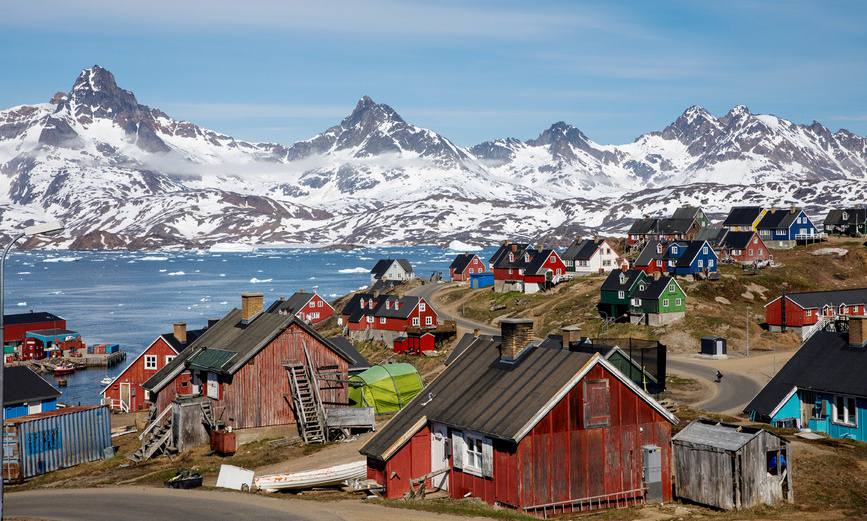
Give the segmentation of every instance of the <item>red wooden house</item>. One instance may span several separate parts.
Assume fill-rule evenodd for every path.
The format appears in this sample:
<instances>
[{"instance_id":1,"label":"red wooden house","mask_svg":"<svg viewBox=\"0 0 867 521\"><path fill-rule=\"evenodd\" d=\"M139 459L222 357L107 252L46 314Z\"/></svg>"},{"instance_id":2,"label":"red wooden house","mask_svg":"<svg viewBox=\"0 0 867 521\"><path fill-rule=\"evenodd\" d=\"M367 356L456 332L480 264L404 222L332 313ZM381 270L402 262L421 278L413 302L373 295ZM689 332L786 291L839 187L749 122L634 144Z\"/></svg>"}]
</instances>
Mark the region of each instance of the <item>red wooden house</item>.
<instances>
[{"instance_id":1,"label":"red wooden house","mask_svg":"<svg viewBox=\"0 0 867 521\"><path fill-rule=\"evenodd\" d=\"M4 345L16 345L22 343L28 331L59 329L66 329L67 325L66 320L52 313L44 312L32 312L26 313L10 314L4 315Z\"/></svg>"},{"instance_id":2,"label":"red wooden house","mask_svg":"<svg viewBox=\"0 0 867 521\"><path fill-rule=\"evenodd\" d=\"M127 412L144 410L150 407L145 391L142 387L143 383L167 365L182 351L200 336L207 329L187 330L186 323L174 323L173 331L159 336L148 346L124 369L102 391L102 402L113 409Z\"/></svg>"},{"instance_id":3,"label":"red wooden house","mask_svg":"<svg viewBox=\"0 0 867 521\"><path fill-rule=\"evenodd\" d=\"M797 330L817 324L820 320L824 321L835 320L845 320L852 316L867 316L867 288L856 288L839 290L785 293L765 305L765 321L771 331L778 332L784 328Z\"/></svg>"},{"instance_id":4,"label":"red wooden house","mask_svg":"<svg viewBox=\"0 0 867 521\"><path fill-rule=\"evenodd\" d=\"M575 510L636 503L648 499L667 500L671 498L671 426L678 420L599 354L573 350L570 334L560 340L553 336L538 345L532 342L532 320L503 319L501 337L478 336L429 386L376 434L360 451L368 460L368 477L383 486L387 498L399 498L411 490L412 481L431 474L426 487L447 490L451 498L475 497L494 505L543 516Z\"/></svg>"},{"instance_id":5,"label":"red wooden house","mask_svg":"<svg viewBox=\"0 0 867 521\"><path fill-rule=\"evenodd\" d=\"M292 295L289 299L281 299L275 302L268 308L268 312L297 316L300 319L314 325L329 319L334 313L334 308L316 292L311 293L300 290Z\"/></svg>"},{"instance_id":6,"label":"red wooden house","mask_svg":"<svg viewBox=\"0 0 867 521\"><path fill-rule=\"evenodd\" d=\"M744 264L752 264L758 261L770 260L771 255L763 240L756 231L727 231L717 245L721 260L728 260Z\"/></svg>"},{"instance_id":7,"label":"red wooden house","mask_svg":"<svg viewBox=\"0 0 867 521\"><path fill-rule=\"evenodd\" d=\"M293 424L296 420L291 398L292 392L286 362L310 366L317 372L327 371L331 376L319 389L325 407L348 404L347 389L348 369L352 359L337 346L317 333L311 326L294 316L264 311L262 294L242 294L242 309L234 309L210 327L186 349L142 385L160 412L166 409L178 394L207 398L216 417L236 429ZM188 393L177 393L185 374L190 384Z\"/></svg>"},{"instance_id":8,"label":"red wooden house","mask_svg":"<svg viewBox=\"0 0 867 521\"><path fill-rule=\"evenodd\" d=\"M426 352L434 351L436 340L435 335L431 333L424 333L419 335L415 334L397 337L393 342L393 351L396 353L411 353L420 354Z\"/></svg>"},{"instance_id":9,"label":"red wooden house","mask_svg":"<svg viewBox=\"0 0 867 521\"><path fill-rule=\"evenodd\" d=\"M469 253L457 255L449 267L449 273L451 281L468 281L471 274L478 273L483 273L486 271L483 261L477 255Z\"/></svg>"},{"instance_id":10,"label":"red wooden house","mask_svg":"<svg viewBox=\"0 0 867 521\"><path fill-rule=\"evenodd\" d=\"M504 242L490 260L492 270L494 274L494 288L496 292L518 291L526 293L535 293L549 288L566 279L567 275L567 268L559 254L554 249L534 248L526 244Z\"/></svg>"},{"instance_id":11,"label":"red wooden house","mask_svg":"<svg viewBox=\"0 0 867 521\"><path fill-rule=\"evenodd\" d=\"M350 336L374 338L388 342L392 342L397 337L411 329L416 330L436 329L438 325L438 314L424 298L415 296L374 295L369 293L354 294L341 311L341 318L340 322L349 332Z\"/></svg>"}]
</instances>

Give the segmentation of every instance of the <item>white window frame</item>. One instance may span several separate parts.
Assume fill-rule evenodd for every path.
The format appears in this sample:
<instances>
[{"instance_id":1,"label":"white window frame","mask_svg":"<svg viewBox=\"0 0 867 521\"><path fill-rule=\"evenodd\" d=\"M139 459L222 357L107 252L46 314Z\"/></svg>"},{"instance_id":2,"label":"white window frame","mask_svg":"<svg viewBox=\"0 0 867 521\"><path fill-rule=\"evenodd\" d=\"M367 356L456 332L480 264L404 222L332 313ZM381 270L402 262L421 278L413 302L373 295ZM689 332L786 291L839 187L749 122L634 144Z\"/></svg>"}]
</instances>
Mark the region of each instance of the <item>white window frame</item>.
<instances>
[{"instance_id":1,"label":"white window frame","mask_svg":"<svg viewBox=\"0 0 867 521\"><path fill-rule=\"evenodd\" d=\"M670 300L666 298L667 299L663 299L663 307L669 307L670 303Z\"/></svg>"},{"instance_id":2,"label":"white window frame","mask_svg":"<svg viewBox=\"0 0 867 521\"><path fill-rule=\"evenodd\" d=\"M704 263L702 259L698 259L697 263L697 267L702 268L704 267Z\"/></svg>"},{"instance_id":3,"label":"white window frame","mask_svg":"<svg viewBox=\"0 0 867 521\"><path fill-rule=\"evenodd\" d=\"M709 253L708 248L709 247L705 246L703 248L703 254L707 255Z\"/></svg>"},{"instance_id":4,"label":"white window frame","mask_svg":"<svg viewBox=\"0 0 867 521\"><path fill-rule=\"evenodd\" d=\"M619 291L618 292L618 299L622 299L621 300L625 298L625 291L621 290Z\"/></svg>"},{"instance_id":5,"label":"white window frame","mask_svg":"<svg viewBox=\"0 0 867 521\"><path fill-rule=\"evenodd\" d=\"M464 433L464 444L463 465L462 470L466 473L480 477L482 477L483 468L484 451L483 447L485 443L485 438L468 433Z\"/></svg>"},{"instance_id":6,"label":"white window frame","mask_svg":"<svg viewBox=\"0 0 867 521\"><path fill-rule=\"evenodd\" d=\"M656 266L658 267L662 267L662 261L661 259L657 259L656 262Z\"/></svg>"},{"instance_id":7,"label":"white window frame","mask_svg":"<svg viewBox=\"0 0 867 521\"><path fill-rule=\"evenodd\" d=\"M371 315L367 317L367 322L369 323L373 323L374 321L374 317Z\"/></svg>"},{"instance_id":8,"label":"white window frame","mask_svg":"<svg viewBox=\"0 0 867 521\"><path fill-rule=\"evenodd\" d=\"M675 306L681 306L682 304L682 299L680 298L676 298L675 301Z\"/></svg>"},{"instance_id":9,"label":"white window frame","mask_svg":"<svg viewBox=\"0 0 867 521\"><path fill-rule=\"evenodd\" d=\"M674 283L673 283L669 285L669 293L673 294L674 292L675 294L675 287Z\"/></svg>"},{"instance_id":10,"label":"white window frame","mask_svg":"<svg viewBox=\"0 0 867 521\"><path fill-rule=\"evenodd\" d=\"M426 311L426 305L424 302L420 302L419 305L419 311L422 312Z\"/></svg>"},{"instance_id":11,"label":"white window frame","mask_svg":"<svg viewBox=\"0 0 867 521\"><path fill-rule=\"evenodd\" d=\"M678 247L676 246L672 246L671 249L671 253L673 254L677 254L678 250Z\"/></svg>"},{"instance_id":12,"label":"white window frame","mask_svg":"<svg viewBox=\"0 0 867 521\"><path fill-rule=\"evenodd\" d=\"M165 364L168 365L172 360L176 358L176 355L166 355L164 359L165 360Z\"/></svg>"},{"instance_id":13,"label":"white window frame","mask_svg":"<svg viewBox=\"0 0 867 521\"><path fill-rule=\"evenodd\" d=\"M832 400L832 420L835 424L853 427L857 427L857 401L855 397L846 395L834 395L834 400ZM843 400L843 419L838 421L838 412L837 401L841 399ZM851 402L852 407L851 410L848 406Z\"/></svg>"},{"instance_id":14,"label":"white window frame","mask_svg":"<svg viewBox=\"0 0 867 521\"><path fill-rule=\"evenodd\" d=\"M317 302L317 307L324 307L324 302L320 300L320 301Z\"/></svg>"},{"instance_id":15,"label":"white window frame","mask_svg":"<svg viewBox=\"0 0 867 521\"><path fill-rule=\"evenodd\" d=\"M158 359L157 355L145 355L144 360L144 370L157 370L158 366Z\"/></svg>"},{"instance_id":16,"label":"white window frame","mask_svg":"<svg viewBox=\"0 0 867 521\"><path fill-rule=\"evenodd\" d=\"M429 326L433 325L433 317L431 316L426 316L425 319L425 323L428 327Z\"/></svg>"},{"instance_id":17,"label":"white window frame","mask_svg":"<svg viewBox=\"0 0 867 521\"><path fill-rule=\"evenodd\" d=\"M712 268L714 265L714 260L712 259L708 259L708 268Z\"/></svg>"},{"instance_id":18,"label":"white window frame","mask_svg":"<svg viewBox=\"0 0 867 521\"><path fill-rule=\"evenodd\" d=\"M387 320L386 317L382 316L384 317L380 317L380 324L386 324Z\"/></svg>"},{"instance_id":19,"label":"white window frame","mask_svg":"<svg viewBox=\"0 0 867 521\"><path fill-rule=\"evenodd\" d=\"M412 320L412 324L413 326L417 327L421 324L420 323L419 317L413 317Z\"/></svg>"}]
</instances>

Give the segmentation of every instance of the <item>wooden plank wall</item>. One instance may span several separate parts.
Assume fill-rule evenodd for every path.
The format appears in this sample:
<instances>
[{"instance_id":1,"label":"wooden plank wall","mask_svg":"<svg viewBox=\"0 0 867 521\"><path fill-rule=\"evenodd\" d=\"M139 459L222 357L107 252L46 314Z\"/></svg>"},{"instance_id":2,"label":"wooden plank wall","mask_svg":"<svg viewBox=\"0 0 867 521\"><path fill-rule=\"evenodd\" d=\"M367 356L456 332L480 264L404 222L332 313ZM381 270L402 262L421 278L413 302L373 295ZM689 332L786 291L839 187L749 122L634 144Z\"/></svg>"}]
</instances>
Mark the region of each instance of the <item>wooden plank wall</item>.
<instances>
[{"instance_id":1,"label":"wooden plank wall","mask_svg":"<svg viewBox=\"0 0 867 521\"><path fill-rule=\"evenodd\" d=\"M735 498L733 477L734 473L734 453L720 450L711 450L707 447L699 446L680 441L674 441L674 469L676 477L676 490L677 496L699 503L723 509L730 509L735 508Z\"/></svg>"},{"instance_id":2,"label":"wooden plank wall","mask_svg":"<svg viewBox=\"0 0 867 521\"><path fill-rule=\"evenodd\" d=\"M348 363L324 344L293 323L235 374L231 382L223 384L223 395L215 406L225 408L223 419L236 428L248 428L290 424L295 422L291 399L291 391L287 373L282 363L287 360L302 362L304 358L303 348L305 344L316 367L337 366L330 378L348 379ZM344 405L348 404L347 383L321 382L321 394L324 405Z\"/></svg>"}]
</instances>

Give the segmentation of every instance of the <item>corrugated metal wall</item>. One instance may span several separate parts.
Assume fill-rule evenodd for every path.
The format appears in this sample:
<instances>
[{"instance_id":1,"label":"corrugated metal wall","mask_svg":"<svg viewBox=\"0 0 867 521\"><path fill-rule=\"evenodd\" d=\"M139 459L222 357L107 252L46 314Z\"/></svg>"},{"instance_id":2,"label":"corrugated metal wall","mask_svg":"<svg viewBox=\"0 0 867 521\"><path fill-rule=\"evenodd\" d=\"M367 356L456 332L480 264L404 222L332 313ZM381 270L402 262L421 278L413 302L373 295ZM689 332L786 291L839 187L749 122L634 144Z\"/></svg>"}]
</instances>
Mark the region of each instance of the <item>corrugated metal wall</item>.
<instances>
[{"instance_id":1,"label":"corrugated metal wall","mask_svg":"<svg viewBox=\"0 0 867 521\"><path fill-rule=\"evenodd\" d=\"M6 437L4 450L5 476L12 479L26 479L56 470L104 458L106 448L111 447L110 421L110 409L105 406L67 408L38 415L24 417L5 423Z\"/></svg>"}]
</instances>

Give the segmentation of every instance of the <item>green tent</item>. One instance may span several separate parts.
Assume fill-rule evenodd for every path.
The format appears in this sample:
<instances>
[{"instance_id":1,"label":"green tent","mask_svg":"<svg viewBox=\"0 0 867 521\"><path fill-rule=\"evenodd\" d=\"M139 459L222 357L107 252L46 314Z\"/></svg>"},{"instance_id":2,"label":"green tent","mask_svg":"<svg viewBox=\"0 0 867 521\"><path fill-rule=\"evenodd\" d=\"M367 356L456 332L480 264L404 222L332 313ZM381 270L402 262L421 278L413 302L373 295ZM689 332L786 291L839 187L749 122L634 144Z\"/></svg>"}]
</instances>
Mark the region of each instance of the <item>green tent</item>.
<instances>
[{"instance_id":1,"label":"green tent","mask_svg":"<svg viewBox=\"0 0 867 521\"><path fill-rule=\"evenodd\" d=\"M358 407L373 407L377 413L397 412L408 403L423 389L423 383L416 369L409 363L394 363L373 366L361 373L351 376L349 380L349 395L350 405Z\"/></svg>"}]
</instances>

